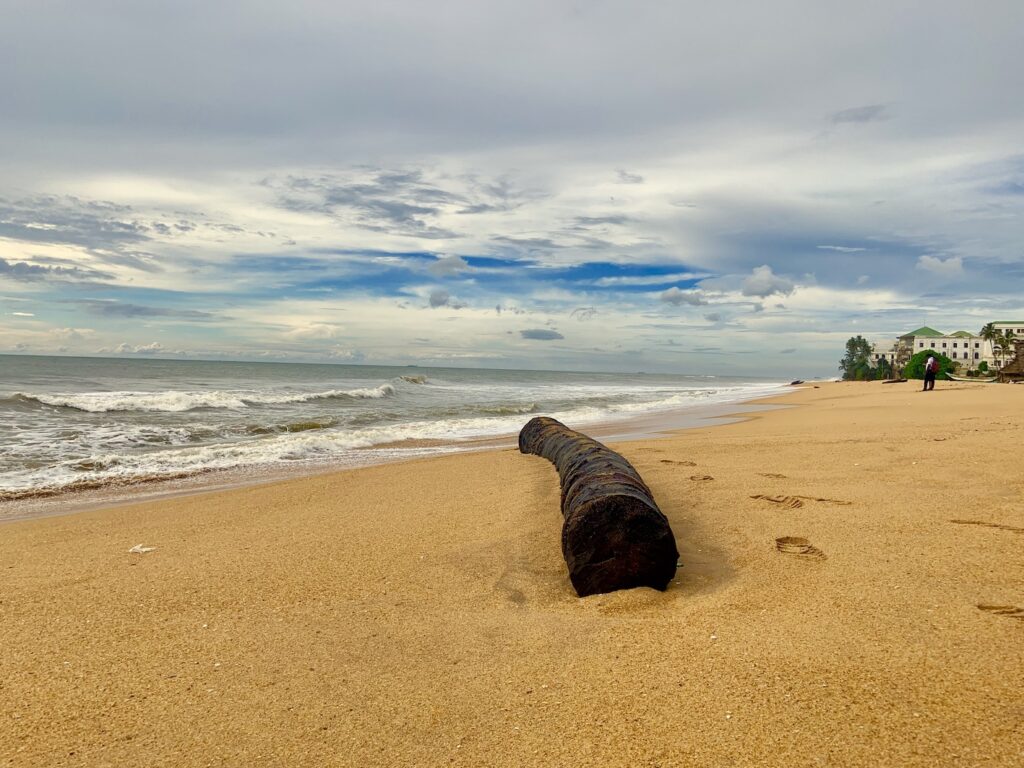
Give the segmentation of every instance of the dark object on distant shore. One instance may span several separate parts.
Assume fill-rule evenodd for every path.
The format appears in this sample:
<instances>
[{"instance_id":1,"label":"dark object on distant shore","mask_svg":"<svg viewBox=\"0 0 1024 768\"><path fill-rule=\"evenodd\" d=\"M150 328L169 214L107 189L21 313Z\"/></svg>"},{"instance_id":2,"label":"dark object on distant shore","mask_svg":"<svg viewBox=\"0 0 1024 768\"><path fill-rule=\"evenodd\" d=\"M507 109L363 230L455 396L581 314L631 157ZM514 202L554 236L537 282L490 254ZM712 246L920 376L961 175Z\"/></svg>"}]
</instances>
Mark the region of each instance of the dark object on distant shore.
<instances>
[{"instance_id":1,"label":"dark object on distant shore","mask_svg":"<svg viewBox=\"0 0 1024 768\"><path fill-rule=\"evenodd\" d=\"M884 384L903 383L909 380L905 378L899 378L895 379L884 380L882 383Z\"/></svg>"},{"instance_id":2,"label":"dark object on distant shore","mask_svg":"<svg viewBox=\"0 0 1024 768\"><path fill-rule=\"evenodd\" d=\"M794 386L799 385L805 383L803 380L798 379L791 382L790 381L790 386Z\"/></svg>"},{"instance_id":3,"label":"dark object on distant shore","mask_svg":"<svg viewBox=\"0 0 1024 768\"><path fill-rule=\"evenodd\" d=\"M531 453L547 459L555 465L561 480L561 510L563 515L562 548L572 584L580 596L643 586L664 590L675 575L679 555L669 523L654 501L649 489L626 459L602 444L548 417L536 417L525 425L519 434L519 448L522 453Z\"/></svg>"}]
</instances>

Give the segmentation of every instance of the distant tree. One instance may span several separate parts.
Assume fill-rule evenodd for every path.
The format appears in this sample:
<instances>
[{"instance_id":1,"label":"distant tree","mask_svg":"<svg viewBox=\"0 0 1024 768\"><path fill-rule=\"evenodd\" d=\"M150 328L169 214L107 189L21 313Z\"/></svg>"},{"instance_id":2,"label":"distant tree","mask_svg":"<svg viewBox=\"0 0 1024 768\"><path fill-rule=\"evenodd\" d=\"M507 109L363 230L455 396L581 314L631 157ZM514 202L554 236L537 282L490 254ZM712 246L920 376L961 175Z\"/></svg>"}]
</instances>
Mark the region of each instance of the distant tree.
<instances>
[{"instance_id":1,"label":"distant tree","mask_svg":"<svg viewBox=\"0 0 1024 768\"><path fill-rule=\"evenodd\" d=\"M846 353L839 364L839 369L842 373L842 380L869 380L875 377L869 362L871 350L871 346L861 335L849 339L846 343Z\"/></svg>"},{"instance_id":2,"label":"distant tree","mask_svg":"<svg viewBox=\"0 0 1024 768\"><path fill-rule=\"evenodd\" d=\"M996 337L995 344L998 348L1001 362L1000 369L1005 362L1008 353L1012 351L1014 347L1014 334L1012 330L1008 329Z\"/></svg>"},{"instance_id":3,"label":"distant tree","mask_svg":"<svg viewBox=\"0 0 1024 768\"><path fill-rule=\"evenodd\" d=\"M904 366L903 373L904 377L910 379L923 379L925 365L929 357L934 357L938 364L937 377L942 377L945 373L950 372L956 369L956 363L946 356L941 353L931 349L927 349L917 353L911 357L910 361Z\"/></svg>"},{"instance_id":4,"label":"distant tree","mask_svg":"<svg viewBox=\"0 0 1024 768\"><path fill-rule=\"evenodd\" d=\"M892 374L892 366L888 359L882 357L874 370L874 378L879 380L891 378Z\"/></svg>"},{"instance_id":5,"label":"distant tree","mask_svg":"<svg viewBox=\"0 0 1024 768\"><path fill-rule=\"evenodd\" d=\"M995 324L991 322L984 325L981 330L980 335L982 339L990 344L993 352L993 357L997 357L998 345L997 341L1001 333L995 328Z\"/></svg>"},{"instance_id":6,"label":"distant tree","mask_svg":"<svg viewBox=\"0 0 1024 768\"><path fill-rule=\"evenodd\" d=\"M989 370L989 366L987 362L983 360L979 364L977 368L978 372L983 373L987 373Z\"/></svg>"}]
</instances>

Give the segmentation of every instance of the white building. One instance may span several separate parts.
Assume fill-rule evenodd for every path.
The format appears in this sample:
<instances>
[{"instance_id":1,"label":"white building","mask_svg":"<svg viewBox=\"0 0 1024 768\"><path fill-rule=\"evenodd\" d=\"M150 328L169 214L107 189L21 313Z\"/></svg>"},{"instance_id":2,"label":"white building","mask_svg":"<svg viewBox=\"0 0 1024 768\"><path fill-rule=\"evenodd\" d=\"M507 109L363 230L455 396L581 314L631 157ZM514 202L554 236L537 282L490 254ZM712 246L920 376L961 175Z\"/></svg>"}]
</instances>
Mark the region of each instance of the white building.
<instances>
[{"instance_id":1,"label":"white building","mask_svg":"<svg viewBox=\"0 0 1024 768\"><path fill-rule=\"evenodd\" d=\"M895 343L888 344L881 342L872 345L870 364L876 367L881 360L886 360L896 368L907 363L913 355L926 350L934 350L953 360L964 370L976 369L983 361L991 369L997 369L1006 362L991 341L984 340L980 335L961 330L947 334L926 326L900 336ZM1024 339L1024 321L1000 321L992 324L999 333L1009 329L1017 339Z\"/></svg>"}]
</instances>

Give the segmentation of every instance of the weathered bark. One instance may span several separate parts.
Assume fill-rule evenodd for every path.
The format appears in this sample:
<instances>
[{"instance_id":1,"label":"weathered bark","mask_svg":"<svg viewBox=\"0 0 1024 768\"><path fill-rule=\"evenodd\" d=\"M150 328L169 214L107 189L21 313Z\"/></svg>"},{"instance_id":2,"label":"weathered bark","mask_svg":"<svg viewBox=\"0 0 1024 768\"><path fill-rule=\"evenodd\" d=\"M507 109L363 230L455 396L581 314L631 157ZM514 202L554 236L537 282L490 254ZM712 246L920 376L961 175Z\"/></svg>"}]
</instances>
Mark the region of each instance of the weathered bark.
<instances>
[{"instance_id":1,"label":"weathered bark","mask_svg":"<svg viewBox=\"0 0 1024 768\"><path fill-rule=\"evenodd\" d=\"M580 596L642 586L664 590L675 575L678 557L674 536L667 520L655 503L649 489L628 461L602 444L548 417L536 417L526 424L518 435L520 452L536 454L553 462L559 474L561 485L561 510L563 515L562 548L572 584Z\"/></svg>"}]
</instances>

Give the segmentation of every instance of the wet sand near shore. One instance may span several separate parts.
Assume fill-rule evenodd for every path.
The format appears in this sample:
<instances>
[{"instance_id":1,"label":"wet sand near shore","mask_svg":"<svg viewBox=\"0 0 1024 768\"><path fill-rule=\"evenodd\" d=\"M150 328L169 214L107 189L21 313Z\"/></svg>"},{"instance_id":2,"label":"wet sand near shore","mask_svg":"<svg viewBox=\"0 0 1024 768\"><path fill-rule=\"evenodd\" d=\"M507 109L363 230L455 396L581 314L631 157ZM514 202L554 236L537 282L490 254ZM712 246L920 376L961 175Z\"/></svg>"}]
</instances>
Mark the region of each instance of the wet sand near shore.
<instances>
[{"instance_id":1,"label":"wet sand near shore","mask_svg":"<svg viewBox=\"0 0 1024 768\"><path fill-rule=\"evenodd\" d=\"M677 537L683 565L666 593L643 589L579 599L571 589L559 549L558 475L547 461L508 448L429 458L0 526L0 766L99 765L333 765L346 766L1021 765L1024 755L1024 488L1019 449L1024 435L1024 387L943 383L927 395L909 384L823 384L774 401L796 407L751 414L742 422L678 432L663 439L615 442L650 486Z\"/></svg>"}]
</instances>

